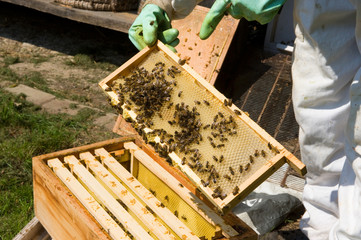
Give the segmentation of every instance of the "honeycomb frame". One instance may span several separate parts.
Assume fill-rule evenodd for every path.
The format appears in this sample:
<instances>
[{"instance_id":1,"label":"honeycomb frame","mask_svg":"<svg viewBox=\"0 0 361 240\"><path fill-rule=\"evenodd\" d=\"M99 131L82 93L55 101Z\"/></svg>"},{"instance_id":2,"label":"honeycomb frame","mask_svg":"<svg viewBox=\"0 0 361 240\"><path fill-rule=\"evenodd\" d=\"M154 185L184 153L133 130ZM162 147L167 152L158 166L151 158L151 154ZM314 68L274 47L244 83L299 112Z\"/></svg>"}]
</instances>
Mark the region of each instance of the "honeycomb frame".
<instances>
[{"instance_id":1,"label":"honeycomb frame","mask_svg":"<svg viewBox=\"0 0 361 240\"><path fill-rule=\"evenodd\" d=\"M165 62L167 66L175 66L181 70L182 80L175 88L176 90L172 96L171 102L181 101L176 96L181 90L185 103L192 107L192 102L200 100L206 100L212 104L204 111L201 110L201 116L208 116L208 124L210 118L214 117L215 112L220 112L224 115L233 117L237 123L237 132L243 136L231 136L229 142L226 146L230 146L218 150L219 154L225 151L224 155L226 159L222 165L217 162L213 161L214 165L220 166L221 177L218 182L227 195L222 198L218 197L214 198L216 185L205 186L202 176L186 164L182 164L182 153L171 152L169 155L175 165L185 174L219 211L225 213L231 209L286 162L300 174L304 175L306 171L305 165L266 132L235 105L225 106L224 102L228 99L194 71L191 67L186 64L180 65L181 59L167 48L163 43L159 42L154 46L145 48L99 83L100 86L108 96L112 105L117 106L119 102L117 94L110 87L113 82L118 80L120 76L128 76L134 68L146 65L149 70L149 64L155 62L147 59L152 59L155 57ZM132 109L126 108L125 103L122 107L123 116L136 121L137 114ZM211 148L203 146L206 160L211 161L211 156L214 156ZM153 129L143 128L144 132L151 132ZM210 117L206 111L214 112ZM156 119L155 124L162 121ZM225 175L230 176L231 180L225 177ZM154 140L159 142L159 137ZM230 174L233 170L236 174ZM182 88L184 82L185 89ZM188 97L183 95L188 93ZM198 98L202 94L202 99ZM203 142L198 147L202 147ZM169 116L163 122L168 120ZM239 112L242 114L235 114Z\"/></svg>"}]
</instances>

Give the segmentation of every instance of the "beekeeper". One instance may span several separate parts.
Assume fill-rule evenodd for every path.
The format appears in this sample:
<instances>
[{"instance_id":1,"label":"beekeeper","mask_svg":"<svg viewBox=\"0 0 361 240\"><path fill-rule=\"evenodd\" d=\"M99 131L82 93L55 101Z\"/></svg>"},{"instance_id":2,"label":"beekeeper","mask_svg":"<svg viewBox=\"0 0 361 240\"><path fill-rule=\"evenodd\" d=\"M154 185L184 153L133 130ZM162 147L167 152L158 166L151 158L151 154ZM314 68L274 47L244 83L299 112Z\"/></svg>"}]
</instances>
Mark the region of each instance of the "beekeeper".
<instances>
[{"instance_id":1,"label":"beekeeper","mask_svg":"<svg viewBox=\"0 0 361 240\"><path fill-rule=\"evenodd\" d=\"M361 1L353 0L294 0L294 18L296 41L292 68L293 88L293 102L296 119L300 126L299 138L302 160L306 165L308 171L302 200L306 210L300 224L301 230L311 239L361 239L361 86L360 82L361 72ZM177 30L171 28L171 20L184 17L192 11L198 1L194 0L149 0L130 29L129 36L134 45L140 50L147 45L153 45L158 38L172 49L179 43ZM238 19L242 17L250 21L255 20L263 24L269 22L286 0L216 0L203 23L199 35L201 39L206 39L213 31L226 12Z\"/></svg>"}]
</instances>

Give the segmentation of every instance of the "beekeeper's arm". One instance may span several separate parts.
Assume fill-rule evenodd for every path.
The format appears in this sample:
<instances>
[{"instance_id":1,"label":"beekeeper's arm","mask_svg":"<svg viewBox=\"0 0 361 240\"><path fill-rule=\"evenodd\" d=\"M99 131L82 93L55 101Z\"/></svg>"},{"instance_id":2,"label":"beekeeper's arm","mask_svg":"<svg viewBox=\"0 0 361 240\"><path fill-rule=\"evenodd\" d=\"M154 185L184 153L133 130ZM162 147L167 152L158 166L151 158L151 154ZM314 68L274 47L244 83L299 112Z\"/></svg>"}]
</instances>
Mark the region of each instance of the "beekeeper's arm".
<instances>
[{"instance_id":1,"label":"beekeeper's arm","mask_svg":"<svg viewBox=\"0 0 361 240\"><path fill-rule=\"evenodd\" d=\"M178 35L179 33L177 29L172 28L171 24L171 20L183 18L190 14L196 5L196 4L202 0L147 0L143 6L144 6L139 15L134 22L129 30L129 37L133 44L140 50L147 46L153 46L158 38L160 40L172 50L175 51L174 47L179 43Z\"/></svg>"},{"instance_id":2,"label":"beekeeper's arm","mask_svg":"<svg viewBox=\"0 0 361 240\"><path fill-rule=\"evenodd\" d=\"M227 11L232 17L238 19L244 18L249 21L257 21L262 24L265 24L271 21L272 19L277 13L286 0L216 0L212 7L205 18L202 25L199 35L201 39L207 39L213 32L220 21L223 17Z\"/></svg>"}]
</instances>

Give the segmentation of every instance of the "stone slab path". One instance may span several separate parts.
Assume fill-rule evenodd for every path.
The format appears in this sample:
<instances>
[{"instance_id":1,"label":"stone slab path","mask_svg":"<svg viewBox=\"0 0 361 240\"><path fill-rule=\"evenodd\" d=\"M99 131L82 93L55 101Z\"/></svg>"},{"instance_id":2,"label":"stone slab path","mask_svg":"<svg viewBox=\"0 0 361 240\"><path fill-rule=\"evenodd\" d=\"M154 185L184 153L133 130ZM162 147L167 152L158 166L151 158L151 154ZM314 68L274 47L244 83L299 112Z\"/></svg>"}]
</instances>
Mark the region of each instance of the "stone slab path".
<instances>
[{"instance_id":1,"label":"stone slab path","mask_svg":"<svg viewBox=\"0 0 361 240\"><path fill-rule=\"evenodd\" d=\"M60 99L53 95L31 87L21 84L14 87L4 87L5 90L16 95L24 94L26 96L26 100L34 104L35 105L40 106L43 110L52 114L63 113L71 115L76 115L81 109L88 108L99 112L102 110L95 108L91 107L81 104L77 102L66 99ZM108 130L112 130L116 120L117 115L113 113L106 113L106 115L100 117L94 120L94 124L105 128Z\"/></svg>"}]
</instances>

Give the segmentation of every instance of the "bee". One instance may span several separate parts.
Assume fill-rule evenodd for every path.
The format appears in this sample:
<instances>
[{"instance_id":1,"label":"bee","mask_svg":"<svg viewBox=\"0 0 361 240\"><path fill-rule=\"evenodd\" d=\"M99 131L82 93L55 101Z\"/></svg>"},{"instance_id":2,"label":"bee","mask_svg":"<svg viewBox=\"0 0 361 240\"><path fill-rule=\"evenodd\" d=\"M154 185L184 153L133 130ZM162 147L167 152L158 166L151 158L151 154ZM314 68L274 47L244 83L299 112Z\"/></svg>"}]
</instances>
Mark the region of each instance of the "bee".
<instances>
[{"instance_id":1,"label":"bee","mask_svg":"<svg viewBox=\"0 0 361 240\"><path fill-rule=\"evenodd\" d=\"M201 103L201 102L197 100L193 101L196 103L194 104L200 105Z\"/></svg>"},{"instance_id":2,"label":"bee","mask_svg":"<svg viewBox=\"0 0 361 240\"><path fill-rule=\"evenodd\" d=\"M182 93L182 91L179 91L178 96L179 97L181 97Z\"/></svg>"},{"instance_id":3,"label":"bee","mask_svg":"<svg viewBox=\"0 0 361 240\"><path fill-rule=\"evenodd\" d=\"M249 156L250 162L251 163L255 162L254 161L254 159L252 155Z\"/></svg>"},{"instance_id":4,"label":"bee","mask_svg":"<svg viewBox=\"0 0 361 240\"><path fill-rule=\"evenodd\" d=\"M179 59L178 62L180 65L184 65L186 62L186 60L184 59Z\"/></svg>"},{"instance_id":5,"label":"bee","mask_svg":"<svg viewBox=\"0 0 361 240\"><path fill-rule=\"evenodd\" d=\"M177 218L178 216L178 211L176 210L175 209L174 214Z\"/></svg>"},{"instance_id":6,"label":"bee","mask_svg":"<svg viewBox=\"0 0 361 240\"><path fill-rule=\"evenodd\" d=\"M108 86L108 87L105 88L105 91L112 91L112 88Z\"/></svg>"},{"instance_id":7,"label":"bee","mask_svg":"<svg viewBox=\"0 0 361 240\"><path fill-rule=\"evenodd\" d=\"M224 178L228 180L231 180L231 177L228 175L226 174L222 176L224 177Z\"/></svg>"},{"instance_id":8,"label":"bee","mask_svg":"<svg viewBox=\"0 0 361 240\"><path fill-rule=\"evenodd\" d=\"M224 147L226 145L224 144L220 144L215 147L219 148Z\"/></svg>"},{"instance_id":9,"label":"bee","mask_svg":"<svg viewBox=\"0 0 361 240\"><path fill-rule=\"evenodd\" d=\"M218 119L218 115L216 115L213 120L213 122L216 122Z\"/></svg>"},{"instance_id":10,"label":"bee","mask_svg":"<svg viewBox=\"0 0 361 240\"><path fill-rule=\"evenodd\" d=\"M220 193L216 192L214 192L213 194L212 192L212 197L215 198L216 198L220 197Z\"/></svg>"},{"instance_id":11,"label":"bee","mask_svg":"<svg viewBox=\"0 0 361 240\"><path fill-rule=\"evenodd\" d=\"M173 103L172 101L170 104L169 102L169 106L168 104L167 109L170 109L172 107Z\"/></svg>"},{"instance_id":12,"label":"bee","mask_svg":"<svg viewBox=\"0 0 361 240\"><path fill-rule=\"evenodd\" d=\"M250 163L247 163L244 169L246 171L248 171L250 167Z\"/></svg>"},{"instance_id":13,"label":"bee","mask_svg":"<svg viewBox=\"0 0 361 240\"><path fill-rule=\"evenodd\" d=\"M203 100L203 101L208 107L210 104L207 100Z\"/></svg>"},{"instance_id":14,"label":"bee","mask_svg":"<svg viewBox=\"0 0 361 240\"><path fill-rule=\"evenodd\" d=\"M228 106L228 100L226 99L224 99L224 106Z\"/></svg>"},{"instance_id":15,"label":"bee","mask_svg":"<svg viewBox=\"0 0 361 240\"><path fill-rule=\"evenodd\" d=\"M218 160L216 156L212 156L213 159L217 162L218 162Z\"/></svg>"},{"instance_id":16,"label":"bee","mask_svg":"<svg viewBox=\"0 0 361 240\"><path fill-rule=\"evenodd\" d=\"M220 164L222 161L223 163L224 157L222 154L219 159Z\"/></svg>"},{"instance_id":17,"label":"bee","mask_svg":"<svg viewBox=\"0 0 361 240\"><path fill-rule=\"evenodd\" d=\"M234 111L237 115L241 115L241 112L239 110L235 109Z\"/></svg>"},{"instance_id":18,"label":"bee","mask_svg":"<svg viewBox=\"0 0 361 240\"><path fill-rule=\"evenodd\" d=\"M209 136L207 136L207 139L212 142L214 140Z\"/></svg>"},{"instance_id":19,"label":"bee","mask_svg":"<svg viewBox=\"0 0 361 240\"><path fill-rule=\"evenodd\" d=\"M228 106L231 107L232 105L232 99L228 99Z\"/></svg>"},{"instance_id":20,"label":"bee","mask_svg":"<svg viewBox=\"0 0 361 240\"><path fill-rule=\"evenodd\" d=\"M164 198L166 201L169 201L169 198L167 194Z\"/></svg>"},{"instance_id":21,"label":"bee","mask_svg":"<svg viewBox=\"0 0 361 240\"><path fill-rule=\"evenodd\" d=\"M220 112L218 112L218 115L222 118L224 118L224 115Z\"/></svg>"},{"instance_id":22,"label":"bee","mask_svg":"<svg viewBox=\"0 0 361 240\"><path fill-rule=\"evenodd\" d=\"M217 193L222 192L222 190L220 186L218 186L217 188L216 186L216 190L215 188L213 192Z\"/></svg>"},{"instance_id":23,"label":"bee","mask_svg":"<svg viewBox=\"0 0 361 240\"><path fill-rule=\"evenodd\" d=\"M183 216L181 218L185 221L187 221L187 219L185 215L181 215Z\"/></svg>"},{"instance_id":24,"label":"bee","mask_svg":"<svg viewBox=\"0 0 361 240\"><path fill-rule=\"evenodd\" d=\"M216 146L214 142L211 142L212 147L215 148L216 148Z\"/></svg>"},{"instance_id":25,"label":"bee","mask_svg":"<svg viewBox=\"0 0 361 240\"><path fill-rule=\"evenodd\" d=\"M209 161L206 161L206 163L205 168L208 169L209 167Z\"/></svg>"},{"instance_id":26,"label":"bee","mask_svg":"<svg viewBox=\"0 0 361 240\"><path fill-rule=\"evenodd\" d=\"M220 197L222 201L224 199L227 197L227 196L228 195L224 193L223 194L222 193Z\"/></svg>"},{"instance_id":27,"label":"bee","mask_svg":"<svg viewBox=\"0 0 361 240\"><path fill-rule=\"evenodd\" d=\"M150 188L149 190L155 197L156 195L156 191L155 191Z\"/></svg>"},{"instance_id":28,"label":"bee","mask_svg":"<svg viewBox=\"0 0 361 240\"><path fill-rule=\"evenodd\" d=\"M244 166L240 165L239 170L240 173L244 172L243 171L243 167Z\"/></svg>"},{"instance_id":29,"label":"bee","mask_svg":"<svg viewBox=\"0 0 361 240\"><path fill-rule=\"evenodd\" d=\"M183 166L186 162L186 157L183 157L181 163Z\"/></svg>"},{"instance_id":30,"label":"bee","mask_svg":"<svg viewBox=\"0 0 361 240\"><path fill-rule=\"evenodd\" d=\"M263 149L261 152L261 155L264 157L266 157L266 153Z\"/></svg>"},{"instance_id":31,"label":"bee","mask_svg":"<svg viewBox=\"0 0 361 240\"><path fill-rule=\"evenodd\" d=\"M223 137L219 139L221 140L219 141L223 142L228 141L228 139L224 137Z\"/></svg>"},{"instance_id":32,"label":"bee","mask_svg":"<svg viewBox=\"0 0 361 240\"><path fill-rule=\"evenodd\" d=\"M192 170L195 166L190 163L187 163L187 164Z\"/></svg>"},{"instance_id":33,"label":"bee","mask_svg":"<svg viewBox=\"0 0 361 240\"><path fill-rule=\"evenodd\" d=\"M172 125L173 125L173 122L172 121L168 121L169 124Z\"/></svg>"},{"instance_id":34,"label":"bee","mask_svg":"<svg viewBox=\"0 0 361 240\"><path fill-rule=\"evenodd\" d=\"M229 170L232 176L233 174L234 176L234 172L232 167L229 167Z\"/></svg>"},{"instance_id":35,"label":"bee","mask_svg":"<svg viewBox=\"0 0 361 240\"><path fill-rule=\"evenodd\" d=\"M270 142L268 142L268 147L271 151L272 150L272 146Z\"/></svg>"},{"instance_id":36,"label":"bee","mask_svg":"<svg viewBox=\"0 0 361 240\"><path fill-rule=\"evenodd\" d=\"M179 183L178 185L183 188L184 187L183 184Z\"/></svg>"},{"instance_id":37,"label":"bee","mask_svg":"<svg viewBox=\"0 0 361 240\"><path fill-rule=\"evenodd\" d=\"M257 157L259 156L259 151L257 150L255 150L254 156Z\"/></svg>"},{"instance_id":38,"label":"bee","mask_svg":"<svg viewBox=\"0 0 361 240\"><path fill-rule=\"evenodd\" d=\"M217 182L216 178L213 176L212 180L215 185Z\"/></svg>"},{"instance_id":39,"label":"bee","mask_svg":"<svg viewBox=\"0 0 361 240\"><path fill-rule=\"evenodd\" d=\"M236 195L239 191L239 187L237 186L233 189L233 193L232 191L233 195Z\"/></svg>"},{"instance_id":40,"label":"bee","mask_svg":"<svg viewBox=\"0 0 361 240\"><path fill-rule=\"evenodd\" d=\"M162 120L163 117L161 113L158 113L159 118L161 118Z\"/></svg>"},{"instance_id":41,"label":"bee","mask_svg":"<svg viewBox=\"0 0 361 240\"><path fill-rule=\"evenodd\" d=\"M215 138L220 134L212 132L211 131L211 135Z\"/></svg>"}]
</instances>

